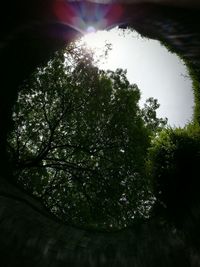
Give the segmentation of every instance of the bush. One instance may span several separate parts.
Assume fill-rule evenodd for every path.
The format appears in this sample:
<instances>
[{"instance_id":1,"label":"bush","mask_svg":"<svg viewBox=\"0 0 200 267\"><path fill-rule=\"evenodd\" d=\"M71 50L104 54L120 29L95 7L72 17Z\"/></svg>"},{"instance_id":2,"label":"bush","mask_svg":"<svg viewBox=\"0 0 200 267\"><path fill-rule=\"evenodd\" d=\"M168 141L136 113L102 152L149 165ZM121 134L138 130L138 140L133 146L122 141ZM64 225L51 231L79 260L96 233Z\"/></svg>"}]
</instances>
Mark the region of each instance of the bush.
<instances>
[{"instance_id":1,"label":"bush","mask_svg":"<svg viewBox=\"0 0 200 267\"><path fill-rule=\"evenodd\" d=\"M183 129L173 129L169 128L161 132L160 135L155 138L149 151L148 169L153 181L153 189L156 199L156 204L154 208L155 214L162 214L166 219L176 223L178 225L182 225L187 216L192 216L192 211L197 205L200 199L199 189L200 149L200 130L198 125L192 125L192 124Z\"/></svg>"}]
</instances>

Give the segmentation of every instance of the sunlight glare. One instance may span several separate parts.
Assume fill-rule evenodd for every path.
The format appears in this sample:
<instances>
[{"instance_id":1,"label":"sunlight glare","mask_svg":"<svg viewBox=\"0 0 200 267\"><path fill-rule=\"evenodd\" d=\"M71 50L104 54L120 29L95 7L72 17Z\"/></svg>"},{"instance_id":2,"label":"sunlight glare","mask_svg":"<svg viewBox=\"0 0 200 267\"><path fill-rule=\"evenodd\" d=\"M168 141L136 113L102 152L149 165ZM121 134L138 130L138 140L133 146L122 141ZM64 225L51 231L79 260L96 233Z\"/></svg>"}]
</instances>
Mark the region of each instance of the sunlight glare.
<instances>
[{"instance_id":1,"label":"sunlight glare","mask_svg":"<svg viewBox=\"0 0 200 267\"><path fill-rule=\"evenodd\" d=\"M103 49L106 43L107 41L108 43L110 38L109 36L109 32L105 31L89 31L82 39L84 43L86 43L87 46L92 49Z\"/></svg>"}]
</instances>

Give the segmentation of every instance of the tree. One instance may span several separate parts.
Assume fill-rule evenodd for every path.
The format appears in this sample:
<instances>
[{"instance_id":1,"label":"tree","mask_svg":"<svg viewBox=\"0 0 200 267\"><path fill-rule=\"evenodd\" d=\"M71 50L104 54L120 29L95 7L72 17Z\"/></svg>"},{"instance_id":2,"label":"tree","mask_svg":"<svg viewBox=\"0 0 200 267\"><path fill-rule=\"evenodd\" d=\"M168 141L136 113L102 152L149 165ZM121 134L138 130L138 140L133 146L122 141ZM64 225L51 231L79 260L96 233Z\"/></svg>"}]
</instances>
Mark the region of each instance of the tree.
<instances>
[{"instance_id":1,"label":"tree","mask_svg":"<svg viewBox=\"0 0 200 267\"><path fill-rule=\"evenodd\" d=\"M145 173L145 159L147 150L150 145L150 136L160 126L159 121L153 111L158 108L157 102L152 99L150 103L157 103L147 107L141 112L138 103L140 96L138 87L129 83L126 76L126 72L118 68L115 72L101 70L96 67L91 53L84 48L71 45L65 53L60 52L50 61L46 67L38 69L31 79L24 84L13 112L13 130L8 139L8 147L14 175L19 183L28 190L42 199L46 206L57 216L67 222L72 224L106 228L110 227L119 228L125 227L136 219L147 218L153 201L150 185ZM146 112L151 109L152 113Z\"/></svg>"}]
</instances>

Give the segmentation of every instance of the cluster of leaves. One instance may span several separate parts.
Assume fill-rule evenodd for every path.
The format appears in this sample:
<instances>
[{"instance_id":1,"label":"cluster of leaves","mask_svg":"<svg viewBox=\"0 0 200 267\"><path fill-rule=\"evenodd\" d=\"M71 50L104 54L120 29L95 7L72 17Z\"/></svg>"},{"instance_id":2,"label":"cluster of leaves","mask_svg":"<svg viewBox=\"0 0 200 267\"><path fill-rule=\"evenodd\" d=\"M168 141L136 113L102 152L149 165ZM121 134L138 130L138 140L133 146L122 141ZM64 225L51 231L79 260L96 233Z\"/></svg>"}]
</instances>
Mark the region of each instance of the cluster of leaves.
<instances>
[{"instance_id":1,"label":"cluster of leaves","mask_svg":"<svg viewBox=\"0 0 200 267\"><path fill-rule=\"evenodd\" d=\"M157 118L156 110L160 107L160 104L159 104L157 99L155 99L152 97L151 97L147 99L143 109L141 111L143 119L147 128L149 128L151 134L156 134L162 130L166 125L168 120L166 119L168 118Z\"/></svg>"},{"instance_id":2,"label":"cluster of leaves","mask_svg":"<svg viewBox=\"0 0 200 267\"><path fill-rule=\"evenodd\" d=\"M151 142L151 136L165 125L167 121L156 118L156 110L159 106L156 99L149 99L144 109L140 109L138 103L140 96L140 92L137 86L129 83L126 76L126 71L119 69L115 71L103 71L96 67L92 54L84 48L71 45L65 52L60 52L43 68L39 68L23 86L13 112L13 129L8 138L8 149L15 179L27 190L41 198L47 207L57 216L68 223L93 227L106 228L110 227L121 228L131 223L136 219L149 217L149 211L154 201L151 191L151 186L145 172L145 162L147 151Z\"/></svg>"}]
</instances>

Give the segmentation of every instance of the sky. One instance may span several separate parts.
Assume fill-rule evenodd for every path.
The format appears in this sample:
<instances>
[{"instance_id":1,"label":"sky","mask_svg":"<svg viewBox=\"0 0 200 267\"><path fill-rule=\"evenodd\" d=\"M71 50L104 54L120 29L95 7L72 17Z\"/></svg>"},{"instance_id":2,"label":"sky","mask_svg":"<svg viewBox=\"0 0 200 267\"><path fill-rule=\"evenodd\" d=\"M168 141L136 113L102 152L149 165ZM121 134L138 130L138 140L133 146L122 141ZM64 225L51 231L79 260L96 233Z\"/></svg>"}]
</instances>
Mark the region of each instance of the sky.
<instances>
[{"instance_id":1,"label":"sky","mask_svg":"<svg viewBox=\"0 0 200 267\"><path fill-rule=\"evenodd\" d=\"M192 89L192 83L187 72L187 70L183 62L174 54L169 53L166 48L157 41L144 38L140 36L135 32L131 32L123 33L117 29L113 29L110 31L102 31L86 35L83 39L89 47L96 49L97 57L101 52L101 48L105 46L105 42L112 44L112 49L109 53L107 60L103 60L99 67L105 69L116 70L116 68L120 68L127 69L127 77L130 83L136 83L141 91L141 96L140 105L142 106L147 98L152 97L157 98L160 105L157 113L158 117L168 117L168 123L173 127L182 127L192 119L194 101Z\"/></svg>"}]
</instances>

